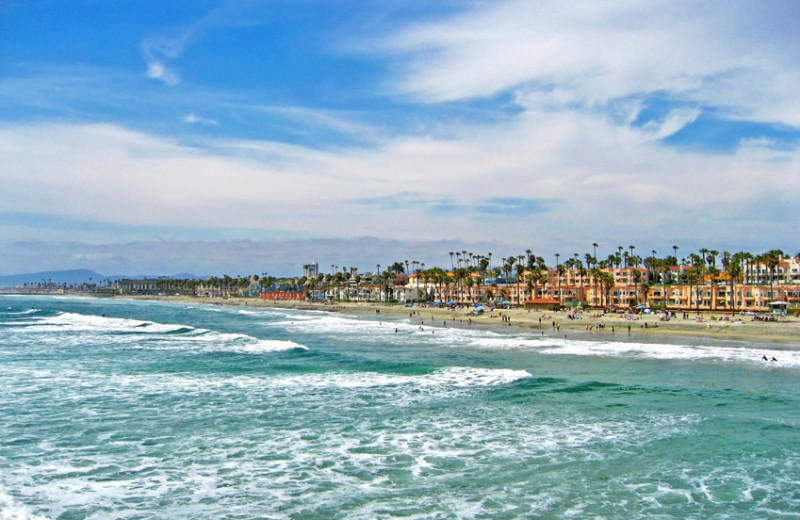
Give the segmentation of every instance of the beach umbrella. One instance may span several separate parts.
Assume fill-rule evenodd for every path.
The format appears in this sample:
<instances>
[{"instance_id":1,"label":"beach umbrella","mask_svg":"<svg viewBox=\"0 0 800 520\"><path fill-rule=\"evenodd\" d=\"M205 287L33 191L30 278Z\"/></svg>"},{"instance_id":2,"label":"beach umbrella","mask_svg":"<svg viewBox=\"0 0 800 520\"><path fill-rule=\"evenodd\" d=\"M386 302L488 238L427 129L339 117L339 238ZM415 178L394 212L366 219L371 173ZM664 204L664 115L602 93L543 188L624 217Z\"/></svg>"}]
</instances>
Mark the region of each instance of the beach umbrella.
<instances>
[{"instance_id":1,"label":"beach umbrella","mask_svg":"<svg viewBox=\"0 0 800 520\"><path fill-rule=\"evenodd\" d=\"M638 310L640 310L647 309L648 307L644 305L641 305L635 308Z\"/></svg>"}]
</instances>

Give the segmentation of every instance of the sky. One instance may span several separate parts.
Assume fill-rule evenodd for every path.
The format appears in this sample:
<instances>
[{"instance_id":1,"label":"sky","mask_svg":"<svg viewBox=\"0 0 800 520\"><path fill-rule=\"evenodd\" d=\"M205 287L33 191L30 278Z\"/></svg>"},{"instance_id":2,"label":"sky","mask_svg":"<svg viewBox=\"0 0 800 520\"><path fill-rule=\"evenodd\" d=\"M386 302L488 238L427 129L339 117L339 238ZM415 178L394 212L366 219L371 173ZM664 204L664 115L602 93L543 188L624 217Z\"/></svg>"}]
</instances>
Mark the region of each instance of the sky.
<instances>
[{"instance_id":1,"label":"sky","mask_svg":"<svg viewBox=\"0 0 800 520\"><path fill-rule=\"evenodd\" d=\"M685 256L703 247L723 251L800 251L800 3L793 0L666 1L374 0L175 0L4 0L0 10L0 275L87 267L103 274L300 275L300 264L317 261L323 271L348 266L366 272L404 259L442 266L450 263L449 251L492 252L494 259L531 251L549 262L598 249L601 258L633 244L636 253Z\"/></svg>"}]
</instances>

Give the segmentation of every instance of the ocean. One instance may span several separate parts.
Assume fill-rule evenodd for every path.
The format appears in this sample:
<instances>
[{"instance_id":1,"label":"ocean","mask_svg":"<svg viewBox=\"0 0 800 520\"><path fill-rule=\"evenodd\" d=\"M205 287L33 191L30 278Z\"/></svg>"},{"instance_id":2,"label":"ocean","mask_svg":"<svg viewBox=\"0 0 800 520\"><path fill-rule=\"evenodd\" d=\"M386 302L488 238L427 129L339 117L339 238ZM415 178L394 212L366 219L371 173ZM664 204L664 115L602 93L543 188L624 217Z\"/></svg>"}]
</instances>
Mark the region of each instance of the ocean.
<instances>
[{"instance_id":1,"label":"ocean","mask_svg":"<svg viewBox=\"0 0 800 520\"><path fill-rule=\"evenodd\" d=\"M275 309L62 297L0 296L0 519L563 519L683 519L800 518L800 353L782 345L621 334L552 334L512 329L422 325L419 319Z\"/></svg>"}]
</instances>

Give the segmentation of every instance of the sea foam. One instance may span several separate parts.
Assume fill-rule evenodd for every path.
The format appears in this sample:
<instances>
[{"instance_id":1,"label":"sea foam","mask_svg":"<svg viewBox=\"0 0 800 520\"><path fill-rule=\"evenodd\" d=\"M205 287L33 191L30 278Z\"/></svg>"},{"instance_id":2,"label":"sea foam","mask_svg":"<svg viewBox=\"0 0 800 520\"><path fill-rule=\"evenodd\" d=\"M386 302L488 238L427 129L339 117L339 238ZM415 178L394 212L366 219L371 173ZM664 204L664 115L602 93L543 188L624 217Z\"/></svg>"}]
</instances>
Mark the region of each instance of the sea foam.
<instances>
[{"instance_id":1,"label":"sea foam","mask_svg":"<svg viewBox=\"0 0 800 520\"><path fill-rule=\"evenodd\" d=\"M288 340L259 339L242 333L227 333L180 324L159 323L151 321L63 312L53 316L33 318L25 329L25 333L41 333L52 332L81 333L73 342L89 343L102 340L102 335L115 333L117 342L132 344L139 348L193 348L209 351L226 351L247 354L258 354L298 349L307 350L307 346ZM59 341L66 342L63 336ZM142 338L151 340L142 342Z\"/></svg>"}]
</instances>

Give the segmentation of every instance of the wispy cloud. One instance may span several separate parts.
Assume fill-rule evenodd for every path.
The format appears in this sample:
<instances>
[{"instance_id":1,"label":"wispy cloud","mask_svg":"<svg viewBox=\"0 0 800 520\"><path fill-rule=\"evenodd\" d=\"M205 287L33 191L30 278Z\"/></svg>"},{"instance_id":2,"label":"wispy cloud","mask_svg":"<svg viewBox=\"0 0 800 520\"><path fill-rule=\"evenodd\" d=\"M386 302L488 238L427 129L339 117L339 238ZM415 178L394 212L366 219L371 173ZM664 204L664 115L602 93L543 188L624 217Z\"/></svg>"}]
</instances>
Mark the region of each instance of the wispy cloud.
<instances>
[{"instance_id":1,"label":"wispy cloud","mask_svg":"<svg viewBox=\"0 0 800 520\"><path fill-rule=\"evenodd\" d=\"M479 201L475 208L480 213L496 216L522 217L546 213L552 211L559 201L548 199L523 198L515 197L497 197Z\"/></svg>"},{"instance_id":2,"label":"wispy cloud","mask_svg":"<svg viewBox=\"0 0 800 520\"><path fill-rule=\"evenodd\" d=\"M210 31L231 21L231 17L237 10L233 3L227 2L189 25L176 28L148 36L141 43L140 47L147 66L146 75L151 78L162 81L166 84L172 86L179 84L181 80L180 73L170 64L193 45L200 40Z\"/></svg>"},{"instance_id":3,"label":"wispy cloud","mask_svg":"<svg viewBox=\"0 0 800 520\"><path fill-rule=\"evenodd\" d=\"M411 192L403 192L392 195L377 197L357 199L352 202L360 205L371 206L384 210L419 210L434 216L442 214L458 214L465 216L490 215L496 217L504 217L516 218L530 216L549 212L558 204L558 200L512 197L498 197L479 199L471 203L461 202L449 197L431 197L421 193Z\"/></svg>"},{"instance_id":4,"label":"wispy cloud","mask_svg":"<svg viewBox=\"0 0 800 520\"><path fill-rule=\"evenodd\" d=\"M728 218L727 207L745 213L755 178L760 188L800 194L800 179L794 174L800 166L800 150L751 146L729 155L679 154L651 138L649 129L617 128L613 123L587 115L552 113L510 122L490 129L482 125L463 130L457 138L429 139L395 138L377 148L322 151L305 147L254 141L207 140L202 148L112 125L23 125L0 127L0 152L5 157L0 170L0 185L8 211L31 214L59 214L76 220L96 220L125 225L243 229L258 225L283 229L288 234L316 232L322 235L380 235L390 228L394 236L431 238L463 235L466 229L477 239L502 237L508 241L536 236L538 241L553 228L580 238L614 229L615 236L634 229L679 229L684 221L688 229L702 230L696 223ZM92 200L92 205L74 204L75 200Z\"/></svg>"},{"instance_id":5,"label":"wispy cloud","mask_svg":"<svg viewBox=\"0 0 800 520\"><path fill-rule=\"evenodd\" d=\"M687 125L695 121L703 111L697 108L681 108L670 111L662 120L657 121L651 120L644 125L644 129L652 133L656 138L661 139L668 137L679 131Z\"/></svg>"},{"instance_id":6,"label":"wispy cloud","mask_svg":"<svg viewBox=\"0 0 800 520\"><path fill-rule=\"evenodd\" d=\"M732 115L800 124L800 76L797 72L796 30L786 21L800 15L797 6L790 3L763 4L743 1L699 6L694 2L676 1L599 3L591 1L574 2L513 0L504 2L481 3L457 16L407 27L381 41L382 49L403 59L405 66L392 84L399 93L430 103L490 97L511 90L519 90L527 107L580 106L592 108L636 95L668 92L688 102L724 107ZM789 52L774 52L789 47Z\"/></svg>"},{"instance_id":7,"label":"wispy cloud","mask_svg":"<svg viewBox=\"0 0 800 520\"><path fill-rule=\"evenodd\" d=\"M193 112L190 112L183 117L183 121L184 121L190 124L210 125L212 126L218 124L217 120L209 118L206 118L199 116Z\"/></svg>"}]
</instances>

